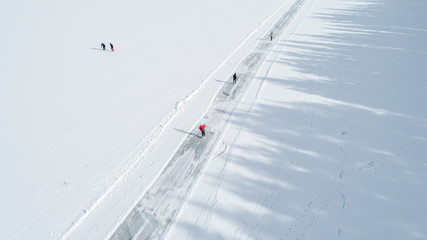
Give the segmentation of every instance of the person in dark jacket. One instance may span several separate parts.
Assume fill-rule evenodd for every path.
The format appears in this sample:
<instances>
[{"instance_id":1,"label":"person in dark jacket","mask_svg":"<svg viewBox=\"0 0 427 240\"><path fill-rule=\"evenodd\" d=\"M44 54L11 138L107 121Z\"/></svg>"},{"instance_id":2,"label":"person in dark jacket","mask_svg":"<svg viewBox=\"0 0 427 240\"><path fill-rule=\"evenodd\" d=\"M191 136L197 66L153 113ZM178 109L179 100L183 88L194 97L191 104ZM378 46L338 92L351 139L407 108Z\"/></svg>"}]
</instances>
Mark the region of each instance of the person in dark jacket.
<instances>
[{"instance_id":1,"label":"person in dark jacket","mask_svg":"<svg viewBox=\"0 0 427 240\"><path fill-rule=\"evenodd\" d=\"M271 42L273 39L273 32L271 32L270 34Z\"/></svg>"},{"instance_id":2,"label":"person in dark jacket","mask_svg":"<svg viewBox=\"0 0 427 240\"><path fill-rule=\"evenodd\" d=\"M237 76L235 72L233 75L233 84L236 84Z\"/></svg>"},{"instance_id":3,"label":"person in dark jacket","mask_svg":"<svg viewBox=\"0 0 427 240\"><path fill-rule=\"evenodd\" d=\"M101 43L101 47L104 51L106 49L106 45L103 43Z\"/></svg>"},{"instance_id":4,"label":"person in dark jacket","mask_svg":"<svg viewBox=\"0 0 427 240\"><path fill-rule=\"evenodd\" d=\"M205 135L205 130L206 126L207 125L203 124L199 126L199 128L202 134L202 137L206 136Z\"/></svg>"},{"instance_id":5,"label":"person in dark jacket","mask_svg":"<svg viewBox=\"0 0 427 240\"><path fill-rule=\"evenodd\" d=\"M110 47L112 52L114 52L114 47L112 43L110 43Z\"/></svg>"}]
</instances>

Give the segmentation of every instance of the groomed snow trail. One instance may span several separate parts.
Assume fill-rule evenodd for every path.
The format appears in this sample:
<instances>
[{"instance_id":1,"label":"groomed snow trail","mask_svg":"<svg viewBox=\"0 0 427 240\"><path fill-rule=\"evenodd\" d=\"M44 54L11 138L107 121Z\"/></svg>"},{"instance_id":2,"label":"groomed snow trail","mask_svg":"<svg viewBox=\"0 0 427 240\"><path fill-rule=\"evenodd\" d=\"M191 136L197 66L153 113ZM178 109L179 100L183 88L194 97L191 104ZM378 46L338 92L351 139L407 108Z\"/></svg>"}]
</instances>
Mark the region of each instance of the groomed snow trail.
<instances>
[{"instance_id":1,"label":"groomed snow trail","mask_svg":"<svg viewBox=\"0 0 427 240\"><path fill-rule=\"evenodd\" d=\"M235 50L226 58L191 91L175 104L175 108L159 123L157 128L153 129L140 147L130 154L134 160L119 170L114 181L92 205L83 211L73 223L66 233L60 236L65 239L86 238L98 238L102 236L111 236L113 232L132 210L126 206L135 206L143 195L151 186L168 164L187 134L186 129L195 128L194 119L201 119L211 104L215 96L224 84L224 79L229 79L231 72L235 71L236 67L254 48L261 38L266 38L271 27L283 14L293 2L288 0L268 17L259 23L258 27L245 37Z\"/></svg>"},{"instance_id":2,"label":"groomed snow trail","mask_svg":"<svg viewBox=\"0 0 427 240\"><path fill-rule=\"evenodd\" d=\"M271 41L267 38L262 38L253 50L238 66L236 70L238 77L237 84L226 81L215 97L209 109L200 122L206 123L209 129L206 138L199 138L197 126L190 132L178 129L188 135L157 180L148 190L111 237L111 239L163 239L171 223L181 207L207 161L211 156L212 151L220 142L221 135L248 85L276 41ZM286 29L306 2L306 0L295 0L286 4L287 8L285 12L268 32L272 31L276 36L280 36ZM224 144L224 151L228 148Z\"/></svg>"},{"instance_id":3,"label":"groomed snow trail","mask_svg":"<svg viewBox=\"0 0 427 240\"><path fill-rule=\"evenodd\" d=\"M406 66L407 59L425 59L425 45L421 45L417 34L426 37L425 27L417 28L421 12L409 21L402 23L389 23L390 14L394 16L396 9L404 9L399 16L405 16L416 8L413 2L374 4L370 2L332 0L313 2L313 8L292 37L280 39L263 63L232 116L220 142L197 182L169 232L167 239L401 239L426 239L423 208L427 195L420 190L427 183L425 157L427 143L425 138L426 112L412 106L423 96L423 80L425 64ZM377 14L375 23L365 19L373 13ZM361 32L370 36L362 39L356 37ZM411 69L412 76L405 75L406 69ZM385 95L382 91L400 89ZM383 65L381 59L391 60ZM399 27L401 31L389 31Z\"/></svg>"}]
</instances>

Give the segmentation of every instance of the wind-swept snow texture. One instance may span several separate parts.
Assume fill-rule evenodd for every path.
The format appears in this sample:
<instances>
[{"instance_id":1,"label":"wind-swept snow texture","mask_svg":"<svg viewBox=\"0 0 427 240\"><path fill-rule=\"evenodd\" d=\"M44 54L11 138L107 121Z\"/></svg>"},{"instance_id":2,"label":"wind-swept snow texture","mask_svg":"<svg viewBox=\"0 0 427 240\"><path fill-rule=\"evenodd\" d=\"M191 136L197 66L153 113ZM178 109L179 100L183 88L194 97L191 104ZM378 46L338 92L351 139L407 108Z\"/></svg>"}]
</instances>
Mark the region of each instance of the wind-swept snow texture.
<instances>
[{"instance_id":1,"label":"wind-swept snow texture","mask_svg":"<svg viewBox=\"0 0 427 240\"><path fill-rule=\"evenodd\" d=\"M233 111L231 119L198 180L174 221L166 239L356 239L427 239L427 160L427 94L426 74L427 70L427 4L422 0L407 1L389 0L357 1L353 0L313 0L309 12L300 12L292 24L279 38L254 77L238 107Z\"/></svg>"},{"instance_id":2,"label":"wind-swept snow texture","mask_svg":"<svg viewBox=\"0 0 427 240\"><path fill-rule=\"evenodd\" d=\"M0 23L2 52L0 61L0 237L7 239L37 239L80 238L97 239L110 235L163 170L180 145L206 112L215 95L241 60L250 52L258 40L280 15L286 1L279 0L227 1L223 0L206 2L193 0L173 1L41 1L3 1L0 5ZM108 51L110 41L115 47L115 52ZM104 52L100 46L102 41L108 46Z\"/></svg>"}]
</instances>

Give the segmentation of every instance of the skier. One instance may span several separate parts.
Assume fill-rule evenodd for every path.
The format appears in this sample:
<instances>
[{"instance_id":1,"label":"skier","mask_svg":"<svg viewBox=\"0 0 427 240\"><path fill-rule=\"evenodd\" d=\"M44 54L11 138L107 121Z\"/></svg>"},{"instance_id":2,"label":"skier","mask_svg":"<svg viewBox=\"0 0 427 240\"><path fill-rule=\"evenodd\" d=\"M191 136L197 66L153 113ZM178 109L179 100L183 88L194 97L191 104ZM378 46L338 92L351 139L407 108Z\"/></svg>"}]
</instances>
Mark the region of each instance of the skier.
<instances>
[{"instance_id":1,"label":"skier","mask_svg":"<svg viewBox=\"0 0 427 240\"><path fill-rule=\"evenodd\" d=\"M114 52L114 47L112 43L110 43L110 47L112 52Z\"/></svg>"},{"instance_id":2,"label":"skier","mask_svg":"<svg viewBox=\"0 0 427 240\"><path fill-rule=\"evenodd\" d=\"M270 34L271 42L273 39L273 32L271 32Z\"/></svg>"},{"instance_id":3,"label":"skier","mask_svg":"<svg viewBox=\"0 0 427 240\"><path fill-rule=\"evenodd\" d=\"M101 47L104 51L106 49L106 45L103 43L101 43Z\"/></svg>"},{"instance_id":4,"label":"skier","mask_svg":"<svg viewBox=\"0 0 427 240\"><path fill-rule=\"evenodd\" d=\"M233 84L236 84L237 76L235 72L233 75Z\"/></svg>"},{"instance_id":5,"label":"skier","mask_svg":"<svg viewBox=\"0 0 427 240\"><path fill-rule=\"evenodd\" d=\"M206 125L205 124L201 124L199 127L200 130L202 134L202 137L206 136L205 135L205 131Z\"/></svg>"}]
</instances>

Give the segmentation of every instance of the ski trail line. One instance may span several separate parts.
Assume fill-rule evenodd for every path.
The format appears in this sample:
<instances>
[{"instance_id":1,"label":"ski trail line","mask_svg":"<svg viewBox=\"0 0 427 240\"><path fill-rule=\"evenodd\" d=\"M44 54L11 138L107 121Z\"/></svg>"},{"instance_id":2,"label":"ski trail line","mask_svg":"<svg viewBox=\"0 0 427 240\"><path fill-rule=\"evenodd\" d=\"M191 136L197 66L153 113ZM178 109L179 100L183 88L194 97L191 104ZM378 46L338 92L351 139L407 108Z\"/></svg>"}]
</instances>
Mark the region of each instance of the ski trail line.
<instances>
[{"instance_id":1,"label":"ski trail line","mask_svg":"<svg viewBox=\"0 0 427 240\"><path fill-rule=\"evenodd\" d=\"M158 128L152 130L148 141L142 148L143 150L140 154L138 159L140 159L149 151L155 147L156 140L163 134L165 127L169 125L183 110L187 101L188 101L199 92L199 90L203 88L207 81L225 65L229 62L229 61L248 41L254 35L276 14L288 5L288 2L283 4L268 17L261 22L256 29L255 29L242 40L235 50L234 50L212 71L204 79L199 86L190 92L181 100L176 103L174 108L168 116L163 119ZM84 211L82 215L74 222L69 230L62 235L63 240L64 239L68 238L89 216L99 205L117 186L129 173L138 163L140 161L133 161L121 175L116 177L113 183L92 205L89 209ZM63 101L63 102L95 86L100 81L96 81L83 89L76 93L69 98ZM124 67L135 64L133 61ZM62 102L54 105L50 108L62 104ZM246 56L238 63L240 64ZM254 47L255 48L257 46L258 42ZM147 189L149 189L148 185Z\"/></svg>"},{"instance_id":2,"label":"ski trail line","mask_svg":"<svg viewBox=\"0 0 427 240\"><path fill-rule=\"evenodd\" d=\"M274 46L276 41L269 42L265 37L257 40L251 52L245 55L235 70L242 74L237 85L223 84L219 88L202 118L205 121L215 122L216 128L203 140L195 138L193 134L189 134L175 154L168 162L160 175L156 179L153 184L149 186L140 199L118 225L111 234L111 239L126 239L130 238L141 239L160 239L167 233L172 221L181 208L185 198L191 191L213 150L220 140L221 134L226 126L245 91L261 64L269 54L269 50ZM286 10L268 30L274 30L279 36L292 21L304 4L306 0L297 0L285 3L282 7L274 12L276 13L287 6ZM239 50L261 27L260 26L243 40L239 47L205 78L199 86L188 94L185 98L178 102L173 117L177 116L185 106L186 102L198 93L210 78L216 74ZM258 94L263 84L259 85Z\"/></svg>"}]
</instances>

